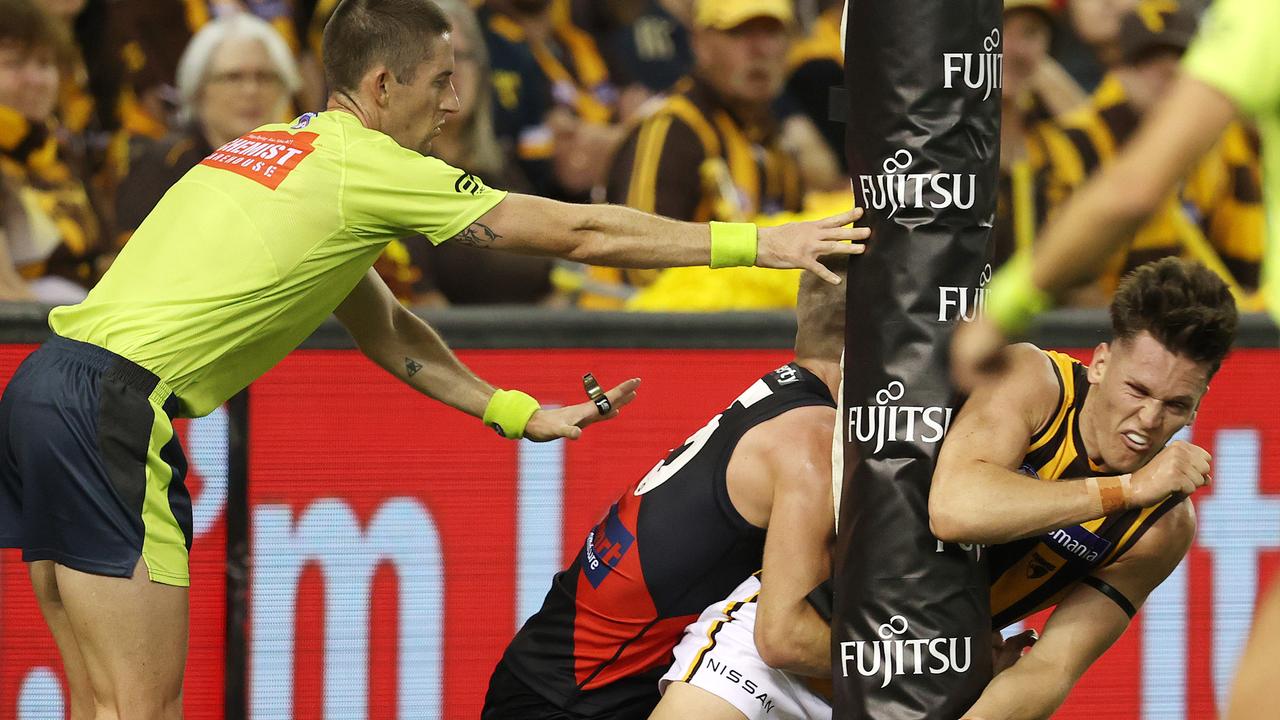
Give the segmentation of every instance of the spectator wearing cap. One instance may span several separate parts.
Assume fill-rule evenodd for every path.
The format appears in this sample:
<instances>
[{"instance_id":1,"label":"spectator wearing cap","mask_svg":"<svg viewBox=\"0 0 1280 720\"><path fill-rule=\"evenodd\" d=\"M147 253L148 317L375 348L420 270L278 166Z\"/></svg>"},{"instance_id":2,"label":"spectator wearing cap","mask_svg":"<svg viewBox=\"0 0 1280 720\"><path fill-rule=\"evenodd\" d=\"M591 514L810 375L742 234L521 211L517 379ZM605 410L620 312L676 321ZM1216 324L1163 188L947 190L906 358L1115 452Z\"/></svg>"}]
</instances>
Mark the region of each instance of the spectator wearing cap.
<instances>
[{"instance_id":1,"label":"spectator wearing cap","mask_svg":"<svg viewBox=\"0 0 1280 720\"><path fill-rule=\"evenodd\" d=\"M66 153L57 141L55 115L59 94L59 57L66 57L66 37L54 19L29 0L0 0L0 121L0 209L8 259L6 274L15 268L29 283L18 292L48 303L71 303L81 300L96 278L95 264L102 226L85 186L68 163Z\"/></svg>"},{"instance_id":2,"label":"spectator wearing cap","mask_svg":"<svg viewBox=\"0 0 1280 720\"><path fill-rule=\"evenodd\" d=\"M798 163L780 142L780 123L772 108L783 87L794 15L789 0L697 0L694 6L693 54L694 68L690 76L680 81L670 94L633 127L614 158L608 180L608 200L681 220L698 221L744 221L758 216L802 209L803 189ZM648 283L648 275L594 267L587 278L616 289L611 295L626 296L626 286ZM619 301L602 293L583 295L579 305L592 308L614 307Z\"/></svg>"},{"instance_id":3,"label":"spectator wearing cap","mask_svg":"<svg viewBox=\"0 0 1280 720\"><path fill-rule=\"evenodd\" d=\"M1256 291L1259 279L1263 239L1259 185L1252 185L1250 176L1260 179L1260 172L1250 167L1248 132L1235 125L1224 140L1186 179L1182 186L1136 234L1124 250L1113 257L1099 281L1076 296L1075 304L1104 305L1122 276L1140 265L1172 254L1196 259L1219 272L1241 299ZM1196 14L1173 3L1144 2L1122 18L1116 42L1117 64L1103 78L1087 106L1041 128L1049 167L1049 203L1059 205L1098 168L1110 162L1140 123L1142 116L1161 98L1176 75L1180 60L1198 28Z\"/></svg>"}]
</instances>

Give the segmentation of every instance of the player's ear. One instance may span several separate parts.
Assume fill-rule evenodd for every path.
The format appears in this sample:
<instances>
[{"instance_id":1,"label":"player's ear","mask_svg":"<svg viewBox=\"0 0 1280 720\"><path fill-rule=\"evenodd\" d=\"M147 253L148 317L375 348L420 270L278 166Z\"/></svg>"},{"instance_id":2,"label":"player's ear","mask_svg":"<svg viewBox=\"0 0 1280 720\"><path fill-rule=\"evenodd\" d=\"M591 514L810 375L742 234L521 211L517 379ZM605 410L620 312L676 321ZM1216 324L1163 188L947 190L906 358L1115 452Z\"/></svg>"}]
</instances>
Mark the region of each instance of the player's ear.
<instances>
[{"instance_id":1,"label":"player's ear","mask_svg":"<svg viewBox=\"0 0 1280 720\"><path fill-rule=\"evenodd\" d=\"M376 65L366 73L362 85L369 98L380 106L385 107L389 99L388 86L392 78L390 71L383 65Z\"/></svg>"},{"instance_id":2,"label":"player's ear","mask_svg":"<svg viewBox=\"0 0 1280 720\"><path fill-rule=\"evenodd\" d=\"M1101 382L1105 374L1107 364L1111 350L1110 343L1102 342L1097 345L1094 351L1093 357L1088 367L1087 378L1091 384L1097 384Z\"/></svg>"}]
</instances>

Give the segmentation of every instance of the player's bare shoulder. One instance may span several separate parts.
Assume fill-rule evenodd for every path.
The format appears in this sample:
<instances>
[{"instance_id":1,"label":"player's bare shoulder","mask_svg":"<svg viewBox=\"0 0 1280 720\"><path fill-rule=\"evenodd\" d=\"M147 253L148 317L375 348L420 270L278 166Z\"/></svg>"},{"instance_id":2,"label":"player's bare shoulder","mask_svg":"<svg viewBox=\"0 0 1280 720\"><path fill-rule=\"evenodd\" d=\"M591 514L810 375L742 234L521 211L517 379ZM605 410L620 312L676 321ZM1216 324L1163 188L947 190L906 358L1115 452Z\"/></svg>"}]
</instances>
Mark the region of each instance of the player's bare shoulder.
<instances>
[{"instance_id":1,"label":"player's bare shoulder","mask_svg":"<svg viewBox=\"0 0 1280 720\"><path fill-rule=\"evenodd\" d=\"M1059 410L1065 397L1065 384L1049 355L1032 344L1016 344L1004 349L999 370L975 387L956 417L944 441L935 473L935 489L939 478L948 478L975 461L992 463L1015 470L1024 456L1031 439L1050 423Z\"/></svg>"},{"instance_id":2,"label":"player's bare shoulder","mask_svg":"<svg viewBox=\"0 0 1280 720\"><path fill-rule=\"evenodd\" d=\"M1009 345L1003 352L1003 368L990 385L975 392L973 398L993 407L1003 407L1009 410L1016 410L1026 418L1030 427L1037 429L1044 427L1058 411L1064 396L1064 381L1054 363L1045 351L1029 342Z\"/></svg>"},{"instance_id":3,"label":"player's bare shoulder","mask_svg":"<svg viewBox=\"0 0 1280 720\"><path fill-rule=\"evenodd\" d=\"M771 419L757 425L745 433L735 448L727 469L727 483L731 500L742 516L757 527L766 527L771 514L774 494L779 484L787 484L789 492L799 491L830 492L830 464L832 439L836 424L836 408L822 405L809 405L790 409Z\"/></svg>"}]
</instances>

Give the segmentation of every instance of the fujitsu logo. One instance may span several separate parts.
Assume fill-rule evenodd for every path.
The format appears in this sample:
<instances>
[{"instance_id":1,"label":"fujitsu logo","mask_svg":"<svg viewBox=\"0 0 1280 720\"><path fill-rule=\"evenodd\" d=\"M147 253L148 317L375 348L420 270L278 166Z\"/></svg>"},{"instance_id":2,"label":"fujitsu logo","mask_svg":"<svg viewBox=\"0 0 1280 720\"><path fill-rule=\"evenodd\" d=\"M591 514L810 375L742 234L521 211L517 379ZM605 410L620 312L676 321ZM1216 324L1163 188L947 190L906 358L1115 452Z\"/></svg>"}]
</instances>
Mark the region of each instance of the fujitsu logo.
<instances>
[{"instance_id":1,"label":"fujitsu logo","mask_svg":"<svg viewBox=\"0 0 1280 720\"><path fill-rule=\"evenodd\" d=\"M883 211L888 209L888 217L892 218L900 209L907 208L921 209L925 208L938 209L950 208L969 209L974 206L976 189L976 174L912 173L907 171L915 161L911 151L900 149L882 163L883 174L858 176L864 206Z\"/></svg>"},{"instance_id":2,"label":"fujitsu logo","mask_svg":"<svg viewBox=\"0 0 1280 720\"><path fill-rule=\"evenodd\" d=\"M889 442L912 442L935 443L941 440L949 427L953 411L950 407L902 406L889 404L904 398L905 386L901 381L893 381L876 393L874 406L859 406L849 408L847 438L849 442L874 443L873 453L877 453Z\"/></svg>"},{"instance_id":3,"label":"fujitsu logo","mask_svg":"<svg viewBox=\"0 0 1280 720\"><path fill-rule=\"evenodd\" d=\"M983 100L989 99L995 91L1003 89L1003 56L1001 50L1001 32L997 27L983 41L983 53L944 53L943 57L945 78L944 89L954 89L958 82L972 90L984 91Z\"/></svg>"},{"instance_id":4,"label":"fujitsu logo","mask_svg":"<svg viewBox=\"0 0 1280 720\"><path fill-rule=\"evenodd\" d=\"M986 287L992 278L993 270L991 265L987 264L980 275L978 287L939 287L939 303L938 322L947 322L958 319L964 322L973 322L978 316L979 312L985 308L986 298Z\"/></svg>"},{"instance_id":5,"label":"fujitsu logo","mask_svg":"<svg viewBox=\"0 0 1280 720\"><path fill-rule=\"evenodd\" d=\"M937 675L951 672L962 673L967 671L971 664L971 638L900 639L909 629L908 621L902 615L895 615L877 629L878 640L841 642L841 660L843 677L849 677L851 662L858 674L865 677L882 676L881 688L887 687L895 676L907 675Z\"/></svg>"}]
</instances>

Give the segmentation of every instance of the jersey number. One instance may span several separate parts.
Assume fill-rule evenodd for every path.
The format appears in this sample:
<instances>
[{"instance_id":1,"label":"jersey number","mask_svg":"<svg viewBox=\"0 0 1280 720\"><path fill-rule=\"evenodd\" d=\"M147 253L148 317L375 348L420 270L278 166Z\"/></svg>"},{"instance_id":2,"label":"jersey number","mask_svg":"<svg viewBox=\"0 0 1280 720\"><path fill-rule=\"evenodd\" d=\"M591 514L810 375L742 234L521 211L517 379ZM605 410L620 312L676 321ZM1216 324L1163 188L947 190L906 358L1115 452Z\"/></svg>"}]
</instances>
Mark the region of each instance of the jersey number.
<instances>
[{"instance_id":1,"label":"jersey number","mask_svg":"<svg viewBox=\"0 0 1280 720\"><path fill-rule=\"evenodd\" d=\"M640 496L654 489L667 481L687 465L693 458L697 456L718 428L723 412L712 418L707 424L687 439L684 445L672 451L667 457L660 461L648 472L635 489L634 494ZM744 409L749 407L772 393L772 389L762 381L756 381L729 407L739 406Z\"/></svg>"}]
</instances>

